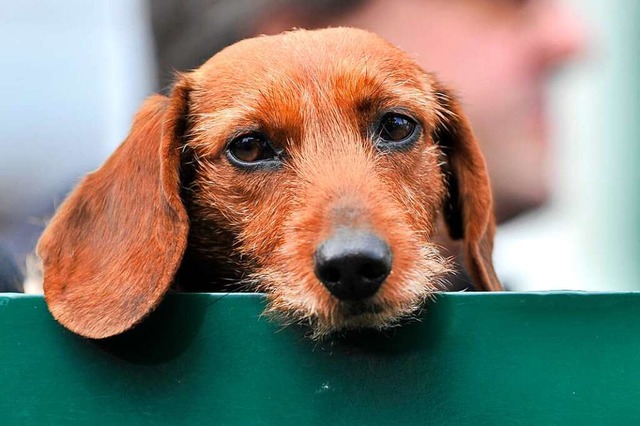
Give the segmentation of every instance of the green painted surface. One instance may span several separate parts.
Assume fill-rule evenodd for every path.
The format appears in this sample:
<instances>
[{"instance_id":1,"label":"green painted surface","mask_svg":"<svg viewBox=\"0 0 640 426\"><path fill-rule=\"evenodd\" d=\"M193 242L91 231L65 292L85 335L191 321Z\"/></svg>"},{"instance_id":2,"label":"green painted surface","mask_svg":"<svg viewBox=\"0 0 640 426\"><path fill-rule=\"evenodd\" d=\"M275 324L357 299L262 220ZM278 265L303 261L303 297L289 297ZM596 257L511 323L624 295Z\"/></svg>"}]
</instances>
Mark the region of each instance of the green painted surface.
<instances>
[{"instance_id":1,"label":"green painted surface","mask_svg":"<svg viewBox=\"0 0 640 426\"><path fill-rule=\"evenodd\" d=\"M100 345L69 333L52 320L41 297L0 296L0 425L140 424L295 425L405 425L426 424L491 425L640 425L640 293L612 294L557 293L543 294L503 293L499 294L443 294L425 311L421 320L383 334L365 333L330 342L318 343L304 339L304 330L294 327L282 328L259 317L264 303L258 295L171 295L156 313L137 331Z\"/></svg>"}]
</instances>

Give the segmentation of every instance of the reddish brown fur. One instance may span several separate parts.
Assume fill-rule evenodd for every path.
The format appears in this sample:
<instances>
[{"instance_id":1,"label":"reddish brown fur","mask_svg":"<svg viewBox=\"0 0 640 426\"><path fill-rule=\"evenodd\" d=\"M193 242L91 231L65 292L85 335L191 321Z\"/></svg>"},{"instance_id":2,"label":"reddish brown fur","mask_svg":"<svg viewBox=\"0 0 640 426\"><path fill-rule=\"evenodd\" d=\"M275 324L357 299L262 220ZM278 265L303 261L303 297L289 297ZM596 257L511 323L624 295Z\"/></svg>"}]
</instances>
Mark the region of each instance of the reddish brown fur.
<instances>
[{"instance_id":1,"label":"reddish brown fur","mask_svg":"<svg viewBox=\"0 0 640 426\"><path fill-rule=\"evenodd\" d=\"M446 183L456 181L461 199L452 201L454 210L461 214L461 224L451 220L452 233L464 233L469 272L481 289L500 290L491 262L493 231L492 201L484 161L468 124L456 101L430 75L423 72L407 55L375 35L359 30L339 28L319 31L300 30L276 36L245 40L222 51L197 70L180 76L170 98L154 96L144 104L126 141L99 170L85 179L60 209L38 244L45 271L45 294L52 313L63 325L84 336L100 338L120 333L139 321L158 304L176 276L180 288L221 290L227 279L251 290L265 290L270 301L268 310L288 320L309 322L317 336L342 328L387 326L412 313L435 289L448 266L430 241L449 191ZM313 275L313 256L316 246L341 226L371 229L387 241L393 252L393 270L375 297L356 306L337 301ZM230 139L252 129L264 132L287 153L285 165L276 171L243 171L229 163L223 151ZM388 109L403 110L422 124L423 134L417 145L403 152L381 153L374 147L368 133L372 122ZM448 144L446 148L432 140L435 134Z\"/></svg>"}]
</instances>

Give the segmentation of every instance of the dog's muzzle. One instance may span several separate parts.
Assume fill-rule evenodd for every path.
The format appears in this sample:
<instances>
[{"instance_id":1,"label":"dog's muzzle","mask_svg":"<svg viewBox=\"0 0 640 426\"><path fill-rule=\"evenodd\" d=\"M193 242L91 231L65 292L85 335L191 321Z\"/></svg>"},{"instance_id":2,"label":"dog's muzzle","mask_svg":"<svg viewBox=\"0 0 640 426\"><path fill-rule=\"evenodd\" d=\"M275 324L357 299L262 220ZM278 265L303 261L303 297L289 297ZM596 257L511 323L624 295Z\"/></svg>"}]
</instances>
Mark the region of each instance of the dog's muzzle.
<instances>
[{"instance_id":1,"label":"dog's muzzle","mask_svg":"<svg viewBox=\"0 0 640 426\"><path fill-rule=\"evenodd\" d=\"M392 263L392 253L388 244L374 233L357 229L342 228L318 246L314 256L314 271L316 276L335 297L344 301L354 301L366 299L374 295L381 286L391 271Z\"/></svg>"}]
</instances>

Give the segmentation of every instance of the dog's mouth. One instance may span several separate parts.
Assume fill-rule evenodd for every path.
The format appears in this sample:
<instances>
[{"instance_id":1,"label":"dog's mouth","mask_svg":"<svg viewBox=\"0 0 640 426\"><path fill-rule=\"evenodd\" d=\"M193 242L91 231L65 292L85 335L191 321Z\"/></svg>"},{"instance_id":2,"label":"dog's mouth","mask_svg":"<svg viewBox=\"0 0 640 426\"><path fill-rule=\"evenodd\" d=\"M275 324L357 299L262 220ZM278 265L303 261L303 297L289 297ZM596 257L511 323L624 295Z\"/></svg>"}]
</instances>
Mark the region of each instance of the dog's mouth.
<instances>
[{"instance_id":1,"label":"dog's mouth","mask_svg":"<svg viewBox=\"0 0 640 426\"><path fill-rule=\"evenodd\" d=\"M311 322L310 337L315 340L322 340L336 336L344 336L348 333L366 330L384 330L398 325L414 317L420 310L423 304L417 304L409 308L402 310L398 310L392 306L386 306L381 303L372 301L344 302L339 302L335 309L331 318L325 318L315 317Z\"/></svg>"},{"instance_id":2,"label":"dog's mouth","mask_svg":"<svg viewBox=\"0 0 640 426\"><path fill-rule=\"evenodd\" d=\"M378 314L382 314L384 312L384 308L380 305L372 301L357 301L353 302L341 302L339 308L342 312L345 317L356 317L368 314L374 315Z\"/></svg>"},{"instance_id":3,"label":"dog's mouth","mask_svg":"<svg viewBox=\"0 0 640 426\"><path fill-rule=\"evenodd\" d=\"M354 294L349 294L350 298L341 298L320 282L313 269L299 267L300 262L291 262L291 253L297 253L301 251L300 247L286 245L278 251L279 257L268 263L272 267L264 267L250 276L246 282L253 288L266 293L268 302L265 314L284 325L301 324L309 327L312 339L321 339L335 333L358 329L371 329L380 330L396 326L400 323L417 317L426 303L441 286L441 281L445 273L450 272L448 261L441 256L435 245L426 243L419 246L419 249L412 258L397 256L395 260L395 269L374 294L356 300ZM407 253L402 250L396 250L396 253Z\"/></svg>"}]
</instances>

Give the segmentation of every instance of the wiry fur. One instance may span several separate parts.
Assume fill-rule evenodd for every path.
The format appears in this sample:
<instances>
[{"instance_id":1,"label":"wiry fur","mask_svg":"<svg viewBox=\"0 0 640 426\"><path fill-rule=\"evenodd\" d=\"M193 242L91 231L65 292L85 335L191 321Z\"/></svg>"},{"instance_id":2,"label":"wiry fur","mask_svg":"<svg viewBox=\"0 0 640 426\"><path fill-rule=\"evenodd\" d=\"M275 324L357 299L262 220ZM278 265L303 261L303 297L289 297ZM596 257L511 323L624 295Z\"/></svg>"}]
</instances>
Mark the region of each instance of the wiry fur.
<instances>
[{"instance_id":1,"label":"wiry fur","mask_svg":"<svg viewBox=\"0 0 640 426\"><path fill-rule=\"evenodd\" d=\"M491 265L493 226L491 195L483 159L467 122L453 97L404 53L371 33L342 28L317 31L300 30L276 36L245 40L222 51L198 69L179 76L170 99L154 98L153 116L141 114L124 146L91 179L104 187L97 196L84 182L72 195L45 234L39 248L44 261L46 298L55 317L72 330L90 337L107 337L133 326L159 302L171 283L185 290L217 291L232 289L266 292L269 302L267 313L287 322L309 323L316 338L341 329L365 327L384 328L412 315L439 286L449 265L431 241L442 209L453 235L464 238L471 274L481 289L500 289ZM313 256L319 244L342 227L370 230L387 242L393 254L393 269L378 292L367 301L347 303L334 298L313 274ZM251 131L261 131L286 154L283 166L276 170L242 170L229 162L224 151L230 139ZM386 111L402 111L420 123L422 133L415 146L400 152L384 152L374 147L373 123ZM88 227L98 225L100 235L117 234L105 245L81 233L68 240L69 226ZM156 203L155 219L135 201L141 199ZM94 265L89 255L111 260L105 272ZM164 251L171 259L159 277L153 276L155 265L165 262ZM121 247L136 246L126 259L117 256ZM148 257L139 251L150 244L154 250ZM162 140L160 158L153 142ZM99 181L105 175L112 181ZM144 156L144 167L137 166Z\"/></svg>"}]
</instances>

